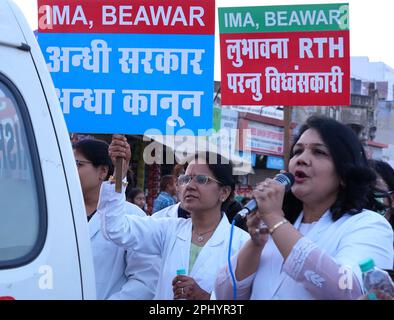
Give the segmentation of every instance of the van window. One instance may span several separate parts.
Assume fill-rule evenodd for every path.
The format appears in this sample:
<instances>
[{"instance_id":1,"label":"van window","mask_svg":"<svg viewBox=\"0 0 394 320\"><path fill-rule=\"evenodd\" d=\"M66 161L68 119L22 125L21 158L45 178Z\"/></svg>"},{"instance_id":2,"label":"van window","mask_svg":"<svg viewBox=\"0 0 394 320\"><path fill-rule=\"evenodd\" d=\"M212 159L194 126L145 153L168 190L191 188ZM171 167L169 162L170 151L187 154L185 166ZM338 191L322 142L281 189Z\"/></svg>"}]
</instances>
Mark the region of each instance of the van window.
<instances>
[{"instance_id":1,"label":"van window","mask_svg":"<svg viewBox=\"0 0 394 320\"><path fill-rule=\"evenodd\" d=\"M0 74L0 268L16 267L27 263L35 258L41 250L46 236L46 207L40 163L30 119L27 112L27 108L19 91L4 75Z\"/></svg>"}]
</instances>

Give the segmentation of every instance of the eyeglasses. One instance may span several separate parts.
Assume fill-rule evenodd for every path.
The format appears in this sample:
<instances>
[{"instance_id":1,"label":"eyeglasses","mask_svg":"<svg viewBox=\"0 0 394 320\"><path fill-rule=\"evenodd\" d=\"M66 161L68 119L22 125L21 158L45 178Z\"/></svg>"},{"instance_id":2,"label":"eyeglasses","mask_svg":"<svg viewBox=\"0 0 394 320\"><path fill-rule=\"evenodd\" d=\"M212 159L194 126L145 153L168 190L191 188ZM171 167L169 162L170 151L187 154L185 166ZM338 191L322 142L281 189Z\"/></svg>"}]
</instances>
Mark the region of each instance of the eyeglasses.
<instances>
[{"instance_id":1,"label":"eyeglasses","mask_svg":"<svg viewBox=\"0 0 394 320\"><path fill-rule=\"evenodd\" d=\"M209 181L213 181L221 185L222 183L219 181L209 176L205 175L193 175L195 176L187 175L180 175L178 178L178 182L177 182L179 186L187 185L191 180L193 180L199 185L204 185L208 183Z\"/></svg>"},{"instance_id":2,"label":"eyeglasses","mask_svg":"<svg viewBox=\"0 0 394 320\"><path fill-rule=\"evenodd\" d=\"M374 197L377 198L390 198L390 196L394 194L394 191L385 191L376 189L374 192Z\"/></svg>"},{"instance_id":3,"label":"eyeglasses","mask_svg":"<svg viewBox=\"0 0 394 320\"><path fill-rule=\"evenodd\" d=\"M76 166L79 167L80 167L84 164L92 163L91 161L83 160L79 160L75 159Z\"/></svg>"},{"instance_id":4,"label":"eyeglasses","mask_svg":"<svg viewBox=\"0 0 394 320\"><path fill-rule=\"evenodd\" d=\"M387 191L377 190L374 192L374 196L375 200L383 206L383 208L379 210L376 210L377 213L383 216L384 216L389 213L392 214L392 213L394 210L394 209L392 206L392 204L391 195L394 194L394 191ZM387 206L384 202L384 199L387 199L388 204Z\"/></svg>"},{"instance_id":5,"label":"eyeglasses","mask_svg":"<svg viewBox=\"0 0 394 320\"><path fill-rule=\"evenodd\" d=\"M394 213L394 208L390 207L386 207L386 208L380 210L376 210L377 213L382 216L391 215Z\"/></svg>"}]
</instances>

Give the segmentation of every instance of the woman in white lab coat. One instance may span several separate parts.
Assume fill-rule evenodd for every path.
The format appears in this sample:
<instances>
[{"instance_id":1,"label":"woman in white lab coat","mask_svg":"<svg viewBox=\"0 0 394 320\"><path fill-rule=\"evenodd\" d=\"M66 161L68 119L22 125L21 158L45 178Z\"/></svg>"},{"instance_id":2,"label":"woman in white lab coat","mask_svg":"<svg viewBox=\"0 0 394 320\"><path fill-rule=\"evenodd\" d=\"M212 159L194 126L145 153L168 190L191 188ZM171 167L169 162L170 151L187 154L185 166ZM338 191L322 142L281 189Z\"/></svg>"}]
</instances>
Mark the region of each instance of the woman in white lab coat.
<instances>
[{"instance_id":1,"label":"woman in white lab coat","mask_svg":"<svg viewBox=\"0 0 394 320\"><path fill-rule=\"evenodd\" d=\"M248 227L253 240L248 242L232 260L234 267L238 299L355 299L362 295L362 285L361 272L358 265L360 261L371 257L379 268L393 268L393 232L387 221L377 213L362 208L369 207L376 176L368 166L363 148L357 137L350 128L332 119L311 116L301 128L290 155L289 171L295 176L295 182L284 201L284 187L269 178L258 185L254 193L258 206L258 213L248 219ZM218 299L233 299L233 285L228 268L223 268L219 273L215 286L215 294ZM258 226L262 220L267 225L268 233L262 233Z\"/></svg>"},{"instance_id":2,"label":"woman in white lab coat","mask_svg":"<svg viewBox=\"0 0 394 320\"><path fill-rule=\"evenodd\" d=\"M178 185L180 189L182 205L191 215L191 219L173 218L156 219L151 217L144 218L125 216L125 203L123 194L115 193L114 184L103 183L101 190L98 211L102 220L102 226L104 234L118 245L149 254L160 254L162 259L162 266L155 299L197 299L201 300L210 298L217 271L221 267L226 264L228 252L230 231L230 225L226 216L221 209L233 191L235 184L232 172L232 165L217 155L212 159L206 158L204 152L204 159L190 162L185 173L178 178ZM130 149L124 137L120 135L114 135L110 148L110 155L113 160L118 156L126 159L127 164L130 159ZM231 254L235 253L248 239L250 235L235 226ZM176 275L181 268L185 271L186 275ZM210 164L208 160L216 161L216 164Z\"/></svg>"},{"instance_id":3,"label":"woman in white lab coat","mask_svg":"<svg viewBox=\"0 0 394 320\"><path fill-rule=\"evenodd\" d=\"M122 248L105 239L100 229L100 219L96 212L101 184L109 177L113 170L112 162L108 155L108 144L100 140L85 139L73 145L75 159L80 179L85 205L89 228L95 272L97 299L152 299L158 278L159 261L158 257L154 258L143 253L139 253ZM127 203L125 207L127 215L145 216L145 213L135 205Z\"/></svg>"}]
</instances>

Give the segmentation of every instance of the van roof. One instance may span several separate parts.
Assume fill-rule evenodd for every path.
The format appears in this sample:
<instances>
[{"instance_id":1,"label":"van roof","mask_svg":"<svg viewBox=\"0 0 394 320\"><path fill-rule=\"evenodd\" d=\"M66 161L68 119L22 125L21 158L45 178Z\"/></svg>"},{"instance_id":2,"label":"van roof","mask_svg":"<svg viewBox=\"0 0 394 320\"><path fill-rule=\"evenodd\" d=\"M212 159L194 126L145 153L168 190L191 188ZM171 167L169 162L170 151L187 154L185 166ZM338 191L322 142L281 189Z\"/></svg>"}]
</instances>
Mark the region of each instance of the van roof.
<instances>
[{"instance_id":1,"label":"van roof","mask_svg":"<svg viewBox=\"0 0 394 320\"><path fill-rule=\"evenodd\" d=\"M22 13L18 7L11 1L7 0L0 0L0 45L5 45L23 49L24 45L21 45L26 43L26 41L18 21L26 21Z\"/></svg>"}]
</instances>

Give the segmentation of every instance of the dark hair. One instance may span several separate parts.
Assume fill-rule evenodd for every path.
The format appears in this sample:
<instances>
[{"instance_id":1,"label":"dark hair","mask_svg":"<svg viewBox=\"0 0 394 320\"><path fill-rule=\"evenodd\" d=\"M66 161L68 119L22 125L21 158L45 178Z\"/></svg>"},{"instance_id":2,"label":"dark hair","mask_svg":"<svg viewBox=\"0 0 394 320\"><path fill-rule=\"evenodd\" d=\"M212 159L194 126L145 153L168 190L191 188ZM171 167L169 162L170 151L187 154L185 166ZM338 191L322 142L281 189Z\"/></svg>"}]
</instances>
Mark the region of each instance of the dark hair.
<instances>
[{"instance_id":1,"label":"dark hair","mask_svg":"<svg viewBox=\"0 0 394 320\"><path fill-rule=\"evenodd\" d=\"M176 164L173 169L172 171L172 175L175 177L179 177L179 175L183 174L185 171L185 166L187 165L183 164Z\"/></svg>"},{"instance_id":2,"label":"dark hair","mask_svg":"<svg viewBox=\"0 0 394 320\"><path fill-rule=\"evenodd\" d=\"M236 181L233 172L233 165L231 161L219 154L211 152L199 152L194 155L193 159L197 161L202 160L206 163L209 168L212 172L215 178L219 181L222 186L229 186L231 189L230 195L228 197L223 203L220 210L226 211L234 196L234 193Z\"/></svg>"},{"instance_id":3,"label":"dark hair","mask_svg":"<svg viewBox=\"0 0 394 320\"><path fill-rule=\"evenodd\" d=\"M175 177L172 175L165 175L161 177L160 184L160 191L165 191L168 185L173 184L175 181Z\"/></svg>"},{"instance_id":4,"label":"dark hair","mask_svg":"<svg viewBox=\"0 0 394 320\"><path fill-rule=\"evenodd\" d=\"M131 188L127 194L127 200L132 201L130 202L134 203L134 200L136 196L142 193L144 194L144 193L141 189L137 188L132 188L132 190Z\"/></svg>"},{"instance_id":5,"label":"dark hair","mask_svg":"<svg viewBox=\"0 0 394 320\"><path fill-rule=\"evenodd\" d=\"M228 204L226 210L224 210L229 221L231 223L233 219L240 210L242 210L243 206L239 202L234 199L231 199ZM246 219L239 219L239 220L235 222L235 225L240 228L246 231L248 231L248 229L246 223Z\"/></svg>"},{"instance_id":6,"label":"dark hair","mask_svg":"<svg viewBox=\"0 0 394 320\"><path fill-rule=\"evenodd\" d=\"M371 166L378 174L384 181L387 185L390 192L394 190L394 169L387 163L383 161L377 160L370 160L369 162Z\"/></svg>"},{"instance_id":7,"label":"dark hair","mask_svg":"<svg viewBox=\"0 0 394 320\"><path fill-rule=\"evenodd\" d=\"M92 139L85 139L73 144L73 149L77 151L83 155L88 161L91 161L93 166L97 167L101 165L108 167L108 174L106 180L113 172L113 165L108 153L108 149L109 145L105 142L100 140Z\"/></svg>"},{"instance_id":8,"label":"dark hair","mask_svg":"<svg viewBox=\"0 0 394 320\"><path fill-rule=\"evenodd\" d=\"M248 197L243 197L241 201L241 205L244 206L252 199Z\"/></svg>"},{"instance_id":9,"label":"dark hair","mask_svg":"<svg viewBox=\"0 0 394 320\"><path fill-rule=\"evenodd\" d=\"M308 118L305 124L301 126L300 131L294 142L293 147L298 141L301 136L306 130L311 129L316 130L327 147L332 157L335 169L341 181L340 189L336 200L331 207L332 218L335 222L346 213L353 215L361 212L363 208L368 207L370 197L376 179L376 175L373 170L369 167L362 144L351 128L335 120L329 118L318 116L313 116ZM284 209L286 215L290 221L294 222L302 209L302 203L290 192L285 196ZM290 154L290 159L294 156L292 147Z\"/></svg>"},{"instance_id":10,"label":"dark hair","mask_svg":"<svg viewBox=\"0 0 394 320\"><path fill-rule=\"evenodd\" d=\"M377 160L369 160L369 163L372 169L381 177L388 187L388 191L394 191L394 169L387 163L383 161ZM379 211L385 209L389 206L391 208L393 204L391 200L390 195L387 195L389 205L388 206L385 204L375 200L376 198L372 199L372 205L368 208L375 211ZM392 208L391 210L391 214L389 217L389 221L394 230L394 213ZM375 188L374 192L378 194L386 191L387 190L382 190Z\"/></svg>"}]
</instances>

